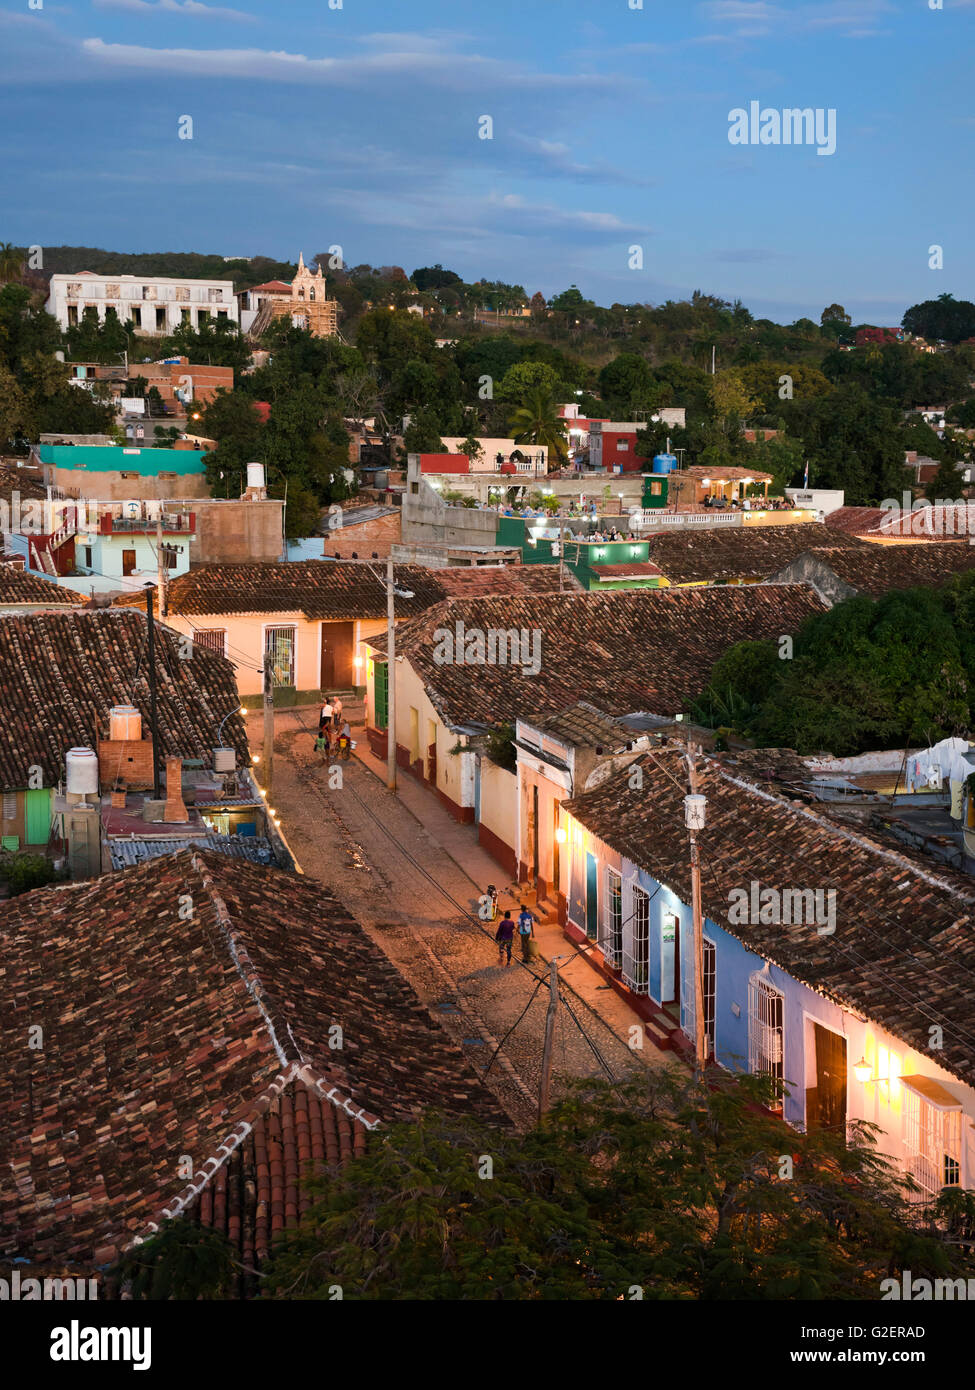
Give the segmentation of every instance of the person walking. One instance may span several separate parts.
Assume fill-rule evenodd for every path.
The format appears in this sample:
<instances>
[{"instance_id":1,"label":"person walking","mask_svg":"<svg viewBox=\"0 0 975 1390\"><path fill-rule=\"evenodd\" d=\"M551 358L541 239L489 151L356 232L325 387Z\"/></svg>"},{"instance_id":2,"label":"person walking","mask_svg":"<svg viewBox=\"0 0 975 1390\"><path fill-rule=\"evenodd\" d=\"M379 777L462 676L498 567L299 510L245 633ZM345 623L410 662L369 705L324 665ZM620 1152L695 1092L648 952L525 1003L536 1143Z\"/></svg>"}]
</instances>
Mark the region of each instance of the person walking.
<instances>
[{"instance_id":1,"label":"person walking","mask_svg":"<svg viewBox=\"0 0 975 1390\"><path fill-rule=\"evenodd\" d=\"M512 946L515 929L515 923L511 917L510 910L506 909L496 931L495 939L499 948L499 966L510 967L512 956Z\"/></svg>"},{"instance_id":2,"label":"person walking","mask_svg":"<svg viewBox=\"0 0 975 1390\"><path fill-rule=\"evenodd\" d=\"M347 720L343 722L337 739L339 755L343 760L348 761L350 757L351 747L351 729Z\"/></svg>"},{"instance_id":3,"label":"person walking","mask_svg":"<svg viewBox=\"0 0 975 1390\"><path fill-rule=\"evenodd\" d=\"M340 698L337 696L332 699L333 717L334 724L336 729L340 728L343 722L343 705Z\"/></svg>"},{"instance_id":4,"label":"person walking","mask_svg":"<svg viewBox=\"0 0 975 1390\"><path fill-rule=\"evenodd\" d=\"M321 733L323 729L331 727L333 720L334 707L328 695L323 694L319 717L319 728Z\"/></svg>"},{"instance_id":5,"label":"person walking","mask_svg":"<svg viewBox=\"0 0 975 1390\"><path fill-rule=\"evenodd\" d=\"M526 904L522 903L517 923L523 961L528 961L534 958L535 952L531 946L535 935L534 930L534 923L539 920L528 908Z\"/></svg>"}]
</instances>

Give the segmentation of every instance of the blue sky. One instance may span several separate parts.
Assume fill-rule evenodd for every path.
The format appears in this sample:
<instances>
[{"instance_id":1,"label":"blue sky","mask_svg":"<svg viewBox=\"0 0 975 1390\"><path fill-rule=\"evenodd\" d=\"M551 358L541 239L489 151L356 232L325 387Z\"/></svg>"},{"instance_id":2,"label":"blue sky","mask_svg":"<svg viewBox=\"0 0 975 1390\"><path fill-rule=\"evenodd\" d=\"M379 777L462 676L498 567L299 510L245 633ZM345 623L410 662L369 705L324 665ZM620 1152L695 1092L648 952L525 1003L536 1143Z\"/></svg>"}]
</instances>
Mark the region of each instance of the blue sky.
<instances>
[{"instance_id":1,"label":"blue sky","mask_svg":"<svg viewBox=\"0 0 975 1390\"><path fill-rule=\"evenodd\" d=\"M0 238L23 244L84 244L116 250L190 250L296 259L339 244L349 264L447 265L467 279L501 278L550 295L574 282L599 303L659 301L698 289L743 301L756 313L787 322L839 299L858 320L897 323L907 305L946 291L974 299L973 188L975 0L835 0L642 0L465 0L283 0L42 0L0 0L1 112L6 135L0 167ZM814 148L729 144L729 112L753 101L768 107L836 108L837 153L821 158ZM928 247L943 246L944 270L928 269ZM492 117L494 139L478 139L478 119ZM178 139L179 118L193 118L193 140ZM633 245L643 247L643 269L628 268Z\"/></svg>"}]
</instances>

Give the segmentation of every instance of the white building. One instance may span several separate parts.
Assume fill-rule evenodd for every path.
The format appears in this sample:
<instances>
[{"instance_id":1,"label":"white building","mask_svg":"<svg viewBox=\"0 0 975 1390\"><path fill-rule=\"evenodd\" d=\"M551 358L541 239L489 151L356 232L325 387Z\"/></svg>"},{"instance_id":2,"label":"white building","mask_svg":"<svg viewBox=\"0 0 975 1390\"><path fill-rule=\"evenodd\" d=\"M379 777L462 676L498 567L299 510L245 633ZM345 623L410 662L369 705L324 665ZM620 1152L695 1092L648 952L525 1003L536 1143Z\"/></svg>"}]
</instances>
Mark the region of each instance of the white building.
<instances>
[{"instance_id":1,"label":"white building","mask_svg":"<svg viewBox=\"0 0 975 1390\"><path fill-rule=\"evenodd\" d=\"M72 274L56 274L51 277L47 310L64 330L81 322L86 308L95 307L100 321L104 322L107 309L113 309L122 323L129 324L140 334L163 336L170 334L183 322L196 330L210 320L228 319L239 325L238 307L232 281L145 277L128 275L104 276L87 271Z\"/></svg>"}]
</instances>

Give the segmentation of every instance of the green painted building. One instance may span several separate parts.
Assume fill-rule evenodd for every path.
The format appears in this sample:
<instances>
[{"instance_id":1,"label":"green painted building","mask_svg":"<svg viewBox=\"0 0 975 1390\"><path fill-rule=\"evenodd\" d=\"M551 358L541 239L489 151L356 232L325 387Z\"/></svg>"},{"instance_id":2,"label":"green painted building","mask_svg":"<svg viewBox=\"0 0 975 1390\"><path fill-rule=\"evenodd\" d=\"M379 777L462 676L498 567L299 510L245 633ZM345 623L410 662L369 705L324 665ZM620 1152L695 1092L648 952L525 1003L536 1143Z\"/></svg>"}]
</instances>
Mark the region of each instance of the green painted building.
<instances>
[{"instance_id":1,"label":"green painted building","mask_svg":"<svg viewBox=\"0 0 975 1390\"><path fill-rule=\"evenodd\" d=\"M581 537L557 536L561 525L557 519L549 524L542 518L499 517L496 542L500 546L520 549L523 564L557 564L561 560L586 591L660 587L664 582L660 572L649 558L648 541L592 541Z\"/></svg>"}]
</instances>

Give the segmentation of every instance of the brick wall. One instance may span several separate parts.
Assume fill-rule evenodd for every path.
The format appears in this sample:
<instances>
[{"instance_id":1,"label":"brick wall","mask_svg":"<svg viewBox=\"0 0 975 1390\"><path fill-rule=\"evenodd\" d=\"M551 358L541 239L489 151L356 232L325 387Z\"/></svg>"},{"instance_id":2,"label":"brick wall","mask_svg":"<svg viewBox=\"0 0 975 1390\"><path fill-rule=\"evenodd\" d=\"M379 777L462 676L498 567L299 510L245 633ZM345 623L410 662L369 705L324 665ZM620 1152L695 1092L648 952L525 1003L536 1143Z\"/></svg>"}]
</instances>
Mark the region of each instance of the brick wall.
<instances>
[{"instance_id":1,"label":"brick wall","mask_svg":"<svg viewBox=\"0 0 975 1390\"><path fill-rule=\"evenodd\" d=\"M97 749L100 785L101 789L111 789L117 776L125 781L127 788L141 790L152 788L154 783L151 740L125 741L99 740Z\"/></svg>"},{"instance_id":2,"label":"brick wall","mask_svg":"<svg viewBox=\"0 0 975 1390\"><path fill-rule=\"evenodd\" d=\"M324 539L324 555L337 556L344 559L351 558L353 551L362 559L370 559L375 551L383 560L389 555L391 546L399 543L401 534L401 515L397 512L373 520L327 532Z\"/></svg>"}]
</instances>

